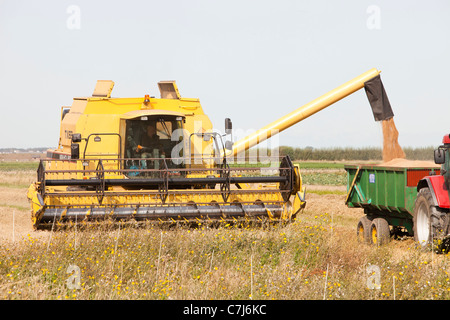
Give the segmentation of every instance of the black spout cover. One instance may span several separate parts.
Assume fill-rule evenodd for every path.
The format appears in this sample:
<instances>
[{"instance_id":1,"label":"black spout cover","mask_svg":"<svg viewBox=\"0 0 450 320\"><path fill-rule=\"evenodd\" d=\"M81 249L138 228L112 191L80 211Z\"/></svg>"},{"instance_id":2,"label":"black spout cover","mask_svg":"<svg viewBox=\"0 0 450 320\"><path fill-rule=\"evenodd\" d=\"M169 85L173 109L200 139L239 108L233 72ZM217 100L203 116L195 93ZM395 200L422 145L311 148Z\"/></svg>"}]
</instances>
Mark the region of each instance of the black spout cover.
<instances>
[{"instance_id":1,"label":"black spout cover","mask_svg":"<svg viewBox=\"0 0 450 320\"><path fill-rule=\"evenodd\" d=\"M390 103L384 88L380 75L379 75L364 83L364 87L370 104L372 109L373 114L376 121L386 120L394 116Z\"/></svg>"}]
</instances>

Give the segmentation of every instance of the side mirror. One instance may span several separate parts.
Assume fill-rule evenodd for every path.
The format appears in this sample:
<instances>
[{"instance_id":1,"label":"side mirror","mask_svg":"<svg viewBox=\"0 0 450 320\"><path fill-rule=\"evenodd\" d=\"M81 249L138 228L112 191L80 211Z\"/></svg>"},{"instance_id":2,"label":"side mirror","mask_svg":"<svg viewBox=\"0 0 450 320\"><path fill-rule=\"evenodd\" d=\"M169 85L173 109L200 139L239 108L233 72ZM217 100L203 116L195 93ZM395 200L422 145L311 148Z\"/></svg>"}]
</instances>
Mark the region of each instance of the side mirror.
<instances>
[{"instance_id":1,"label":"side mirror","mask_svg":"<svg viewBox=\"0 0 450 320\"><path fill-rule=\"evenodd\" d=\"M230 118L226 118L225 121L225 133L227 134L231 134L232 132L232 123Z\"/></svg>"},{"instance_id":2,"label":"side mirror","mask_svg":"<svg viewBox=\"0 0 450 320\"><path fill-rule=\"evenodd\" d=\"M434 160L436 164L444 164L445 162L445 154L444 149L439 148L439 149L434 150Z\"/></svg>"},{"instance_id":3,"label":"side mirror","mask_svg":"<svg viewBox=\"0 0 450 320\"><path fill-rule=\"evenodd\" d=\"M71 159L79 159L79 144L73 143L71 145Z\"/></svg>"}]
</instances>

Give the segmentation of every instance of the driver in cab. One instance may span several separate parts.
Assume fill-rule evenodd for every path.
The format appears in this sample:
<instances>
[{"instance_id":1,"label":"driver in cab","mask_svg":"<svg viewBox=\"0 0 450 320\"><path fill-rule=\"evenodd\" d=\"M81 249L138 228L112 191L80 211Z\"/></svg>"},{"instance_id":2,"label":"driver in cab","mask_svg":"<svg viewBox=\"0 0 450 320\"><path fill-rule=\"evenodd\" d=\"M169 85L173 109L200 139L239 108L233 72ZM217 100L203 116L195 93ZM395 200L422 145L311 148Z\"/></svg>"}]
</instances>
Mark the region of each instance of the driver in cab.
<instances>
[{"instance_id":1,"label":"driver in cab","mask_svg":"<svg viewBox=\"0 0 450 320\"><path fill-rule=\"evenodd\" d=\"M136 148L136 152L141 154L141 158L164 158L164 153L162 144L159 137L156 133L156 128L155 124L150 124L147 128L147 134L142 137L141 142ZM155 169L159 169L159 161L155 161Z\"/></svg>"}]
</instances>

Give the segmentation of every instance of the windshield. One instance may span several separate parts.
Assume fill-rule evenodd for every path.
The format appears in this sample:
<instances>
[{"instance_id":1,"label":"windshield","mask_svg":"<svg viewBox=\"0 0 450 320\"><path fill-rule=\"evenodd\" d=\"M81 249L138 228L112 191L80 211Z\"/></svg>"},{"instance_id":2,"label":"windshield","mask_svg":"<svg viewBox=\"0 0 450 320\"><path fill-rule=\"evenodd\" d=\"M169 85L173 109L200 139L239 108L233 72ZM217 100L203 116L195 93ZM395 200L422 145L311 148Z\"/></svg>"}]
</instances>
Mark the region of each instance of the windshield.
<instances>
[{"instance_id":1,"label":"windshield","mask_svg":"<svg viewBox=\"0 0 450 320\"><path fill-rule=\"evenodd\" d=\"M170 158L172 150L179 141L171 138L174 131L183 127L183 122L181 117L165 115L167 116L146 116L126 121L126 131L125 158L141 158L144 156L150 158L159 158L163 156L166 158Z\"/></svg>"}]
</instances>

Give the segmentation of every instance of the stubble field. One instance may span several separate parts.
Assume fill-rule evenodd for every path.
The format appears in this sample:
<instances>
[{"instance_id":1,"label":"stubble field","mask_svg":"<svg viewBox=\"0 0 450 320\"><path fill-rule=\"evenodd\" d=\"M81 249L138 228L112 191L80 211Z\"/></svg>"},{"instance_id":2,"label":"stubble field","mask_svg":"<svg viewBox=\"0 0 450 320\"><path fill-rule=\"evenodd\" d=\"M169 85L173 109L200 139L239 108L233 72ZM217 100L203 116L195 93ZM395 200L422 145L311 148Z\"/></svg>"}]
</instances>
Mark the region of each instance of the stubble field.
<instances>
[{"instance_id":1,"label":"stubble field","mask_svg":"<svg viewBox=\"0 0 450 320\"><path fill-rule=\"evenodd\" d=\"M362 215L362 210L347 208L344 203L346 192L346 176L341 164L300 163L301 171L307 190L307 206L292 223L274 224L265 223L173 225L161 224L107 223L83 225L79 224L47 231L36 231L31 227L29 204L26 198L27 186L36 179L32 165L2 165L0 174L0 299L191 299L195 300L262 299L444 299L450 298L450 278L447 264L448 256L417 249L412 238L391 241L387 246L375 247L358 243L356 237L356 223Z\"/></svg>"}]
</instances>

